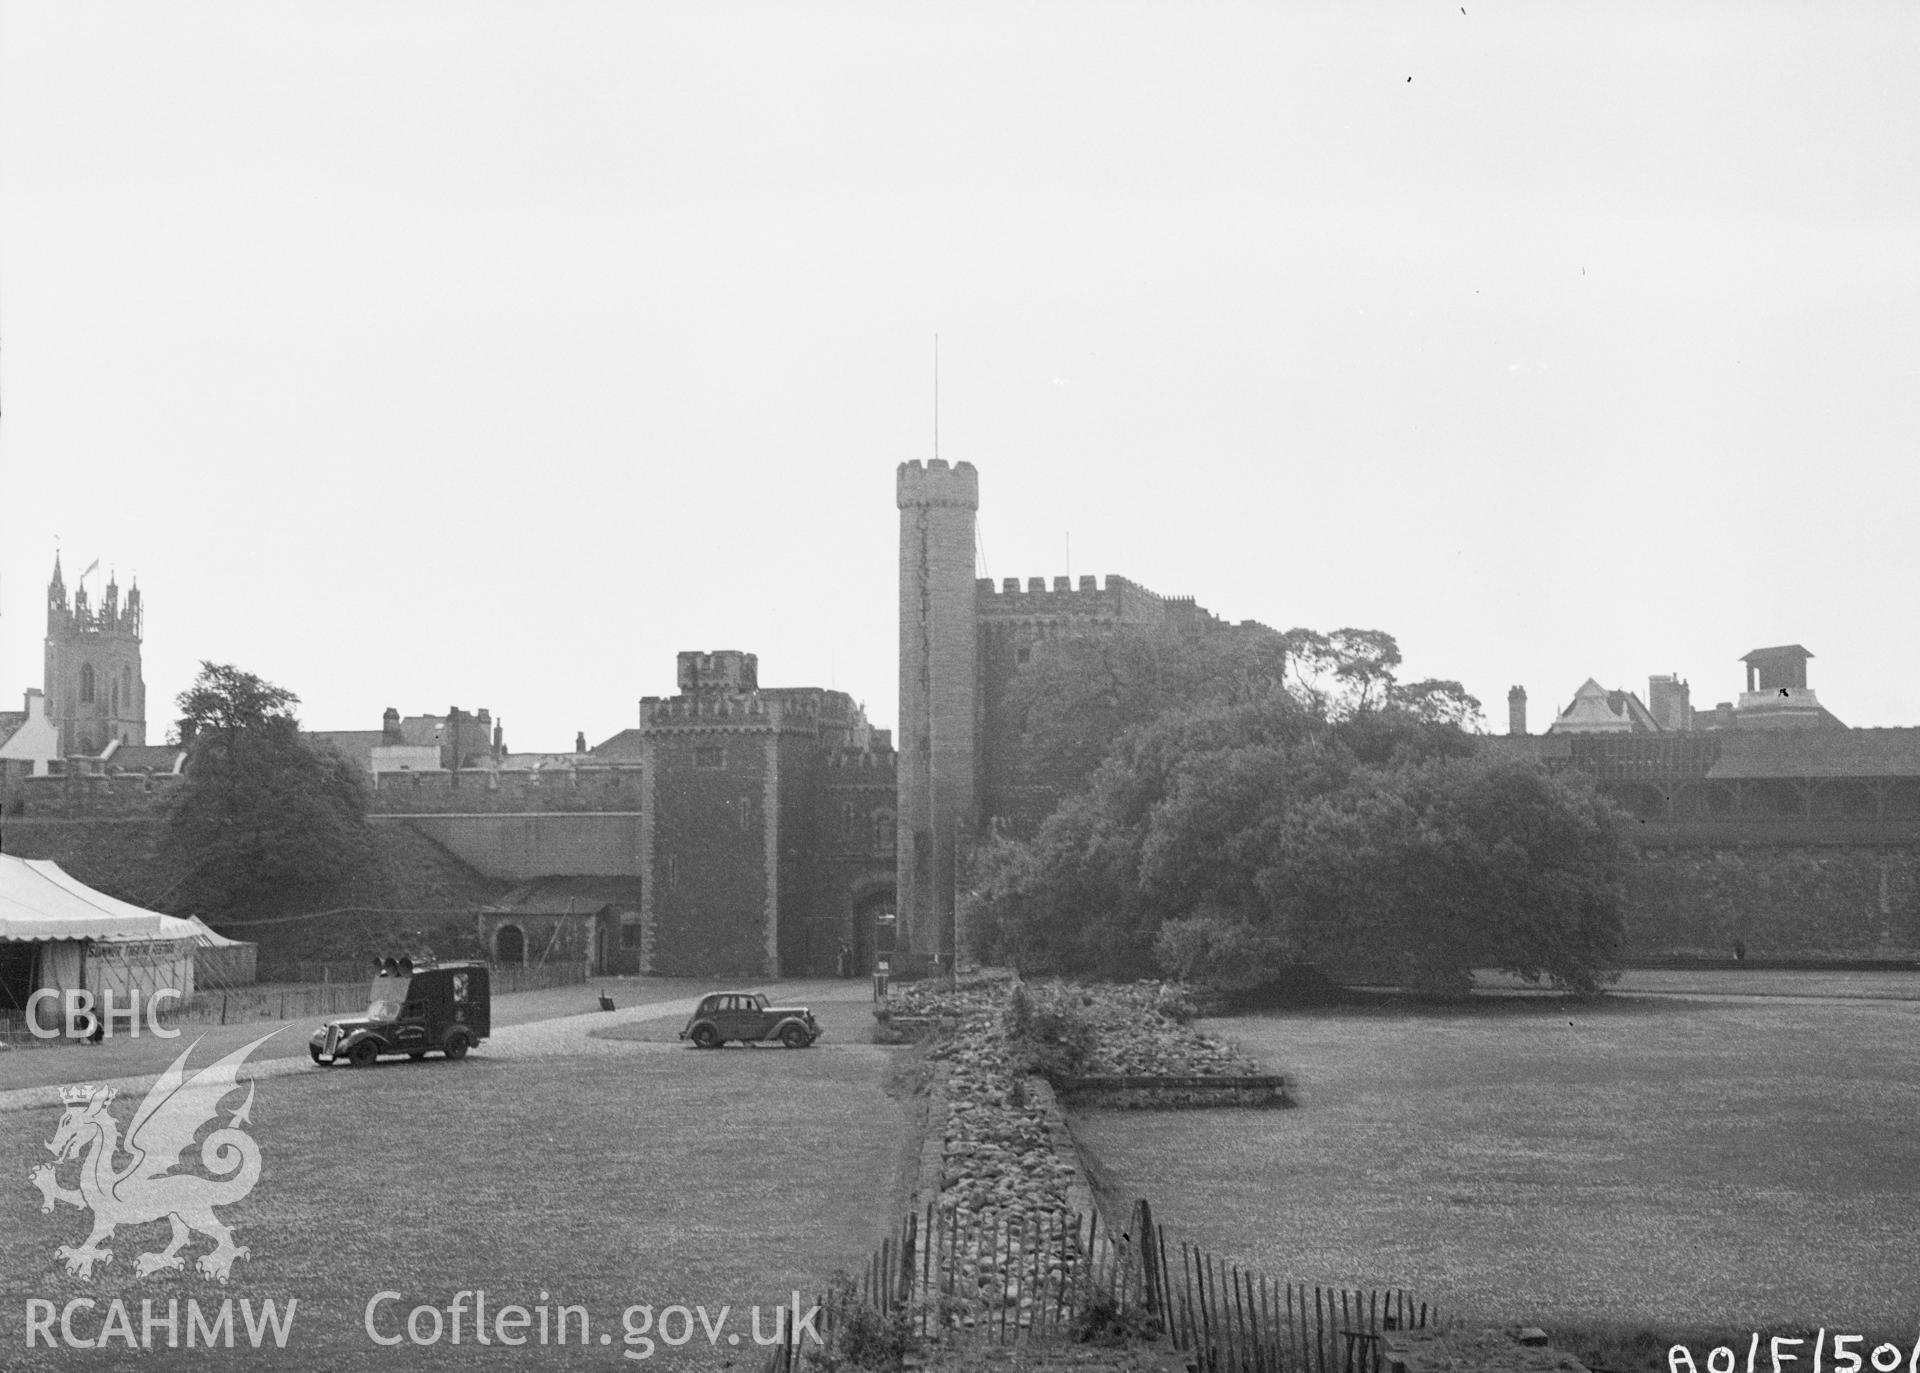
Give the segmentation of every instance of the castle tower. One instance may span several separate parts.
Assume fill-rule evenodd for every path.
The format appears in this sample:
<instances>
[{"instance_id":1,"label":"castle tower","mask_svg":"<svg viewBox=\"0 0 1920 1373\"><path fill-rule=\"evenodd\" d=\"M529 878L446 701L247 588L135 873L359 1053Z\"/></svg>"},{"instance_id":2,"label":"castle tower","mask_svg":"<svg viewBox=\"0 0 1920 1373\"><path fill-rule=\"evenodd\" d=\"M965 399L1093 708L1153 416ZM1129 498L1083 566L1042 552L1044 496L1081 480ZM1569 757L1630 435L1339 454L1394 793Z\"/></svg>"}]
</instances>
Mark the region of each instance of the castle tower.
<instances>
[{"instance_id":1,"label":"castle tower","mask_svg":"<svg viewBox=\"0 0 1920 1373\"><path fill-rule=\"evenodd\" d=\"M48 712L58 734L62 754L97 755L113 742L138 746L146 743L145 686L141 671L142 603L137 583L131 588L123 607L117 583L110 574L100 609L92 609L84 587L84 572L69 603L58 553L49 584L44 686Z\"/></svg>"},{"instance_id":2,"label":"castle tower","mask_svg":"<svg viewBox=\"0 0 1920 1373\"><path fill-rule=\"evenodd\" d=\"M903 462L897 470L897 505L900 511L900 695L896 866L897 948L905 964L923 966L936 957L952 958L959 854L976 826L976 714L977 638L975 570L975 516L978 506L978 475L971 463Z\"/></svg>"}]
</instances>

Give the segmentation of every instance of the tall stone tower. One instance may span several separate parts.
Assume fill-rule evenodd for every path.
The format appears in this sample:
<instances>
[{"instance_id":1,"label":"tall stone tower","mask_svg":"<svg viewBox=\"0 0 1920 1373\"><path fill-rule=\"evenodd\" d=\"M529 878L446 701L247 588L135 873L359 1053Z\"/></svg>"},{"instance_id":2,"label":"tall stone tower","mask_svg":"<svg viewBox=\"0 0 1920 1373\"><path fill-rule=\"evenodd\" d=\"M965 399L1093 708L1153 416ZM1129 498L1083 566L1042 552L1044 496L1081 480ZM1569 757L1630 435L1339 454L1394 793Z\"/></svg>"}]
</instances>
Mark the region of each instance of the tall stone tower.
<instances>
[{"instance_id":1,"label":"tall stone tower","mask_svg":"<svg viewBox=\"0 0 1920 1373\"><path fill-rule=\"evenodd\" d=\"M49 717L58 731L62 754L97 754L116 740L128 745L146 744L145 687L141 672L142 603L136 582L122 607L117 583L110 574L99 609L91 607L82 578L69 603L58 553L48 589L48 619L45 646L45 693Z\"/></svg>"},{"instance_id":2,"label":"tall stone tower","mask_svg":"<svg viewBox=\"0 0 1920 1373\"><path fill-rule=\"evenodd\" d=\"M955 936L955 898L960 850L976 827L977 633L975 567L975 517L978 506L978 476L971 463L905 462L897 470L897 504L901 514L899 642L898 842L896 846L897 948L905 965L923 966L937 958L950 966Z\"/></svg>"}]
</instances>

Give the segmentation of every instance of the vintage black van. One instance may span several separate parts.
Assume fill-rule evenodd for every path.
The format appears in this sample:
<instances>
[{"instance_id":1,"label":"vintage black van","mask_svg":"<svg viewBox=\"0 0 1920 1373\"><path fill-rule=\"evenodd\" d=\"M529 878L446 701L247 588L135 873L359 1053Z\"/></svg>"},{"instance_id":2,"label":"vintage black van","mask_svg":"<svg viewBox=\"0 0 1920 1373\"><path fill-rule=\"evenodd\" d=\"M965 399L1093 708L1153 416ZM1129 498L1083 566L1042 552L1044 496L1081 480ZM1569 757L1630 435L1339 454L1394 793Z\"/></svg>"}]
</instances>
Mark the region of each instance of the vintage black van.
<instances>
[{"instance_id":1,"label":"vintage black van","mask_svg":"<svg viewBox=\"0 0 1920 1373\"><path fill-rule=\"evenodd\" d=\"M356 1067L371 1065L379 1056L404 1054L416 1060L435 1050L456 1061L490 1034L490 969L483 963L464 962L415 965L408 959L388 959L373 980L367 1011L361 1015L328 1022L310 1036L309 1052L315 1064L345 1061Z\"/></svg>"}]
</instances>

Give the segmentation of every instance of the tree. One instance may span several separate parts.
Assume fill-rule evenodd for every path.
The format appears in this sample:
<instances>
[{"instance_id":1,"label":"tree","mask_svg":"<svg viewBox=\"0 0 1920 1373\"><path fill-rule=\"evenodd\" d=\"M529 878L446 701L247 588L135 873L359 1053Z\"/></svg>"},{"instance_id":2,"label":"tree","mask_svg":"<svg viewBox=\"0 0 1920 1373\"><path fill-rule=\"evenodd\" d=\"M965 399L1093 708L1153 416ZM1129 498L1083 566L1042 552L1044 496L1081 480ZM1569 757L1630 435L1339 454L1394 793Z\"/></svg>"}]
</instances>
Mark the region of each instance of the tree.
<instances>
[{"instance_id":1,"label":"tree","mask_svg":"<svg viewBox=\"0 0 1920 1373\"><path fill-rule=\"evenodd\" d=\"M1030 971L1136 976L1160 969L1242 988L1304 963L1332 973L1392 978L1428 988L1459 990L1475 967L1496 967L1582 991L1595 990L1616 964L1621 936L1623 847L1609 806L1591 791L1528 765L1475 757L1469 736L1395 707L1379 705L1330 723L1286 698L1168 715L1124 737L1086 791L1062 805L1029 843L1003 842L989 854L975 900L975 928L988 948Z\"/></svg>"},{"instance_id":2,"label":"tree","mask_svg":"<svg viewBox=\"0 0 1920 1373\"><path fill-rule=\"evenodd\" d=\"M190 743L203 732L229 732L241 729L264 727L282 719L298 728L291 709L300 701L295 694L236 667L202 660L200 673L192 686L175 700L182 713L179 726L182 743Z\"/></svg>"},{"instance_id":3,"label":"tree","mask_svg":"<svg viewBox=\"0 0 1920 1373\"><path fill-rule=\"evenodd\" d=\"M1401 711L1424 723L1450 726L1461 731L1477 726L1482 720L1482 703L1466 691L1461 683L1453 680L1425 679L1409 684L1390 683L1386 697L1387 708Z\"/></svg>"},{"instance_id":4,"label":"tree","mask_svg":"<svg viewBox=\"0 0 1920 1373\"><path fill-rule=\"evenodd\" d=\"M1626 854L1613 809L1583 780L1565 781L1530 763L1484 758L1432 757L1391 767L1362 767L1345 782L1294 811L1255 881L1265 899L1267 920L1303 958L1330 972L1389 978L1432 991L1464 992L1476 967L1492 967L1579 992L1593 992L1616 971L1622 942Z\"/></svg>"},{"instance_id":5,"label":"tree","mask_svg":"<svg viewBox=\"0 0 1920 1373\"><path fill-rule=\"evenodd\" d=\"M1347 729L1346 741L1367 761L1377 761L1381 741L1399 741L1408 722L1427 727L1424 746L1429 753L1470 749L1462 733L1481 722L1481 705L1459 682L1432 678L1402 685L1395 676L1402 657L1396 639L1385 631L1347 627L1325 633L1300 627L1283 634L1255 626L1188 634L1123 626L1086 633L1067 632L1029 646L1032 657L1013 674L1004 695L989 702L992 737L1019 741L988 760L987 805L1017 826L1038 824L1023 798L1040 797L1046 807L1089 785L1096 769L1126 734L1166 715L1199 708L1254 706L1288 695L1308 715Z\"/></svg>"},{"instance_id":6,"label":"tree","mask_svg":"<svg viewBox=\"0 0 1920 1373\"><path fill-rule=\"evenodd\" d=\"M1396 639L1385 631L1347 627L1324 633L1300 627L1287 631L1288 665L1293 688L1310 710L1332 720L1380 706L1387 700L1401 656Z\"/></svg>"},{"instance_id":7,"label":"tree","mask_svg":"<svg viewBox=\"0 0 1920 1373\"><path fill-rule=\"evenodd\" d=\"M175 889L175 904L218 918L239 918L298 907L353 875L368 859L367 787L359 771L338 753L317 751L302 739L292 709L299 701L293 693L232 666L205 662L193 686L179 697L182 740L190 743L184 787L169 809L162 837L163 854L182 875Z\"/></svg>"}]
</instances>

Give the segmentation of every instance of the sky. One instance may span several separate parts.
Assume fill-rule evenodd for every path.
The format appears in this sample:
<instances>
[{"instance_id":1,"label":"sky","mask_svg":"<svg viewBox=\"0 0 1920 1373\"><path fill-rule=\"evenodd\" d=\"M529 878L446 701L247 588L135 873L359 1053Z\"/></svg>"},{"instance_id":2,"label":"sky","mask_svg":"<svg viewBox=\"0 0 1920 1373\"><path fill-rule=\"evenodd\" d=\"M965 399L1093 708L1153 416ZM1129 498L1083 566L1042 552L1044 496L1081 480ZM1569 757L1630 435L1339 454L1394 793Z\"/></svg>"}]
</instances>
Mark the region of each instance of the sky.
<instances>
[{"instance_id":1,"label":"sky","mask_svg":"<svg viewBox=\"0 0 1920 1373\"><path fill-rule=\"evenodd\" d=\"M1536 732L1587 677L1645 693L1648 674L1678 672L1701 708L1736 697L1750 648L1801 642L1819 699L1849 725L1920 725L1920 642L1908 604L1920 581L1920 8L1908 3L935 3L120 4L0 2L0 707L40 683L45 587L57 547L70 585L92 560L143 591L149 739L158 742L202 659L235 664L297 692L311 728L377 729L382 714L490 708L514 750L564 750L637 724L639 697L672 694L678 650L754 651L765 686L837 686L896 724L896 464L938 456L979 469L981 576L1121 575L1234 620L1396 634L1407 676L1460 679L1504 729L1507 687L1525 685Z\"/></svg>"}]
</instances>

